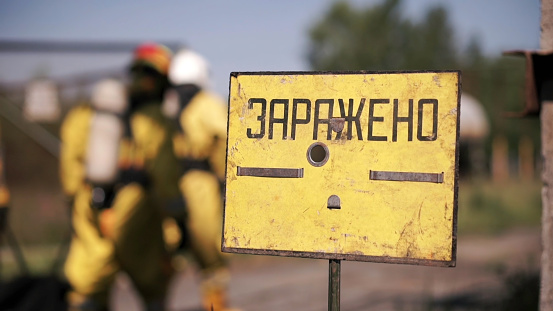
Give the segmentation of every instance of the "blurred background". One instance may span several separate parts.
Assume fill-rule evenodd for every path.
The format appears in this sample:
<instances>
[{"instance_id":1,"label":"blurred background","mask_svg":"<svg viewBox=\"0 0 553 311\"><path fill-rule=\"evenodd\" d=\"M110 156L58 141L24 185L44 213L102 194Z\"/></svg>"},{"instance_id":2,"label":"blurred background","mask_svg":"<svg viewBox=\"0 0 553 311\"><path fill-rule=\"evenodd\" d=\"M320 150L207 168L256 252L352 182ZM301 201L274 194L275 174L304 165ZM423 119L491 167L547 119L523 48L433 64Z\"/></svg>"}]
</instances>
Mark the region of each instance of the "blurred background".
<instances>
[{"instance_id":1,"label":"blurred background","mask_svg":"<svg viewBox=\"0 0 553 311\"><path fill-rule=\"evenodd\" d=\"M537 307L540 246L541 188L540 131L538 118L507 118L504 113L522 111L524 104L524 59L502 55L503 50L538 49L540 30L540 0L465 0L362 0L340 1L325 0L283 1L115 1L2 1L0 13L0 120L5 155L7 183L12 195L9 223L33 274L47 273L69 233L68 209L61 192L58 175L59 125L69 108L88 98L91 86L100 79L108 77L123 78L134 47L143 41L157 41L175 49L186 45L204 55L211 63L214 90L226 99L230 71L376 70L428 70L453 69L462 71L461 139L458 235L458 268L448 269L361 263L343 263L342 307L346 310L468 310L517 307L514 301ZM326 309L327 261L237 256L230 299L245 310ZM175 281L173 308L191 310L197 305L192 273L183 273L183 278ZM4 244L0 250L3 279L20 274L11 250ZM121 281L117 303L124 310L136 305L131 289Z\"/></svg>"}]
</instances>

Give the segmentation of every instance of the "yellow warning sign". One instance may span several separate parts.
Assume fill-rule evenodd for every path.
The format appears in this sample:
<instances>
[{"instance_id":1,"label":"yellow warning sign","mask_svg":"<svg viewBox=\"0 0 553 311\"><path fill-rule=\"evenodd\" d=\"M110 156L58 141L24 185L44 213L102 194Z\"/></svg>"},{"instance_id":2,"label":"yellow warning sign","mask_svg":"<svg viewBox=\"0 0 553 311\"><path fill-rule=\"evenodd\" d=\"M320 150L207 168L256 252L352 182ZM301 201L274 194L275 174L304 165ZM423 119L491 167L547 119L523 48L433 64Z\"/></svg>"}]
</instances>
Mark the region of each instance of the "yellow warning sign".
<instances>
[{"instance_id":1,"label":"yellow warning sign","mask_svg":"<svg viewBox=\"0 0 553 311\"><path fill-rule=\"evenodd\" d=\"M434 72L351 72L343 73L291 72L231 73L230 88L224 221L222 249L226 252L333 259L447 266L455 266L457 200L460 73L456 71Z\"/></svg>"}]
</instances>

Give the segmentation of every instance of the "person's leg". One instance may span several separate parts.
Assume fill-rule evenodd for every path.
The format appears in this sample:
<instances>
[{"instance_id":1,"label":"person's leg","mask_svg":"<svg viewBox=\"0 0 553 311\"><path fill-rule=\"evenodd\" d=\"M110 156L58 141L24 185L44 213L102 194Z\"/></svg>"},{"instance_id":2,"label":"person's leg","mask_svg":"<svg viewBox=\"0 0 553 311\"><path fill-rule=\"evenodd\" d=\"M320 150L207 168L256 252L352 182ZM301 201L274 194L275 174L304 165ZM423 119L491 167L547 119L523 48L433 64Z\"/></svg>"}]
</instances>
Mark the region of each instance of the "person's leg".
<instances>
[{"instance_id":1,"label":"person's leg","mask_svg":"<svg viewBox=\"0 0 553 311\"><path fill-rule=\"evenodd\" d=\"M202 302L205 310L226 310L228 284L230 279L227 267L227 261L221 251L222 203L219 181L212 173L198 170L193 170L186 173L181 179L180 188L186 203L188 216L186 221L190 242L191 249L200 269L201 281Z\"/></svg>"},{"instance_id":2,"label":"person's leg","mask_svg":"<svg viewBox=\"0 0 553 311\"><path fill-rule=\"evenodd\" d=\"M108 306L108 295L112 284L119 269L118 265L114 257L114 249L112 241L103 237L99 230L98 219L98 211L93 209L90 205L90 189L84 189L76 195L72 216L72 223L75 233L72 239L67 259L64 268L67 279L71 286L71 290L68 295L68 302L70 310L106 310Z\"/></svg>"},{"instance_id":3,"label":"person's leg","mask_svg":"<svg viewBox=\"0 0 553 311\"><path fill-rule=\"evenodd\" d=\"M162 232L162 218L160 209L152 204L147 196L146 192L139 184L130 184L120 189L113 206L114 216L114 240L116 252L116 257L119 261L122 268L129 276L144 300L148 310L163 310L166 295L172 271L168 254L165 248Z\"/></svg>"}]
</instances>

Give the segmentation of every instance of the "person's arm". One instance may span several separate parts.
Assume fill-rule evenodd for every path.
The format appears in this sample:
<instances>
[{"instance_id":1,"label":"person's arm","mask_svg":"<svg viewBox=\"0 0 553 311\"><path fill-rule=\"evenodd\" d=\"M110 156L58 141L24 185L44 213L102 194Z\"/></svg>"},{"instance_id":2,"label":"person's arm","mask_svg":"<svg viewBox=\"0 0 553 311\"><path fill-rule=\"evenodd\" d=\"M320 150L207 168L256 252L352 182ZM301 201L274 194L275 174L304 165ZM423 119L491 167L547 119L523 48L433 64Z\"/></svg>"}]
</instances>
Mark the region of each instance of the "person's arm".
<instances>
[{"instance_id":1,"label":"person's arm","mask_svg":"<svg viewBox=\"0 0 553 311\"><path fill-rule=\"evenodd\" d=\"M60 150L60 176L62 189L70 201L76 193L79 187L83 185L85 176L85 164L86 150L88 142L88 135L90 128L90 123L93 113L92 108L85 106L79 106L70 111L64 120L61 127L60 132L61 143Z\"/></svg>"},{"instance_id":2,"label":"person's arm","mask_svg":"<svg viewBox=\"0 0 553 311\"><path fill-rule=\"evenodd\" d=\"M210 133L213 140L209 157L210 165L213 171L222 182L225 177L226 146L227 134L227 106L222 99L214 95L210 95L206 101L203 111L204 121L205 126Z\"/></svg>"}]
</instances>

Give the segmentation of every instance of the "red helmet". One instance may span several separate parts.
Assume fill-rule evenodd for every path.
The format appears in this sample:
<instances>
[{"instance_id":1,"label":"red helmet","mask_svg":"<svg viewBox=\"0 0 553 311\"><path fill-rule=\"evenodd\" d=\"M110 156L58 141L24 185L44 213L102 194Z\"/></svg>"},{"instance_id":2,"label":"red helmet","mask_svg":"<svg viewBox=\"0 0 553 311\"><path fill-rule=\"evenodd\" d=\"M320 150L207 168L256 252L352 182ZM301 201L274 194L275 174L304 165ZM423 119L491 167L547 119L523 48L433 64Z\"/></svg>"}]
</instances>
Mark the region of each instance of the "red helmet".
<instances>
[{"instance_id":1,"label":"red helmet","mask_svg":"<svg viewBox=\"0 0 553 311\"><path fill-rule=\"evenodd\" d=\"M146 65L154 69L158 72L164 75L167 75L169 67L171 60L172 54L171 50L163 45L153 43L144 43L139 46L135 49L132 62L133 66L140 64Z\"/></svg>"}]
</instances>

